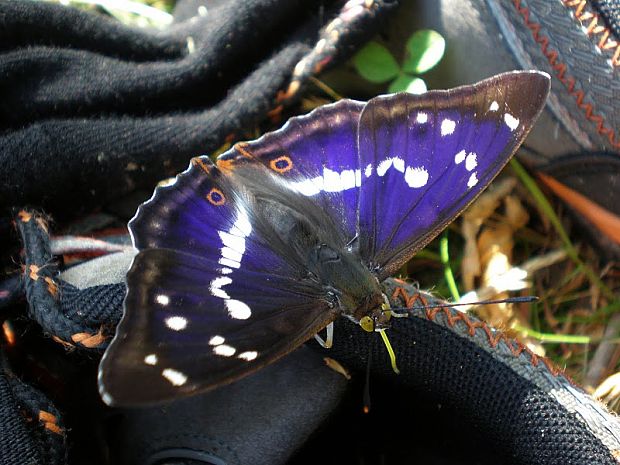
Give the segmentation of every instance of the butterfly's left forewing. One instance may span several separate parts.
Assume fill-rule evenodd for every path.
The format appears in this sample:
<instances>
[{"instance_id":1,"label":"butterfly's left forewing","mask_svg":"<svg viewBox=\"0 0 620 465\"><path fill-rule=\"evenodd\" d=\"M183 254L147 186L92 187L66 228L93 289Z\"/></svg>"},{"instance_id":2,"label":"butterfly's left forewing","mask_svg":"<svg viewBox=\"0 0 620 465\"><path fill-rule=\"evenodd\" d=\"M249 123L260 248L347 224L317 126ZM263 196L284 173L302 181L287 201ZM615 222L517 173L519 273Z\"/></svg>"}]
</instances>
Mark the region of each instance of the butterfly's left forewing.
<instances>
[{"instance_id":1,"label":"butterfly's left forewing","mask_svg":"<svg viewBox=\"0 0 620 465\"><path fill-rule=\"evenodd\" d=\"M423 247L477 197L505 165L524 139L544 105L549 88L549 76L538 72L513 72L494 77L477 84L446 91L432 91L422 95L402 94L378 97L368 102L360 117L358 143L362 179L359 197L359 250L364 261L383 279L391 275L417 251Z\"/></svg>"}]
</instances>

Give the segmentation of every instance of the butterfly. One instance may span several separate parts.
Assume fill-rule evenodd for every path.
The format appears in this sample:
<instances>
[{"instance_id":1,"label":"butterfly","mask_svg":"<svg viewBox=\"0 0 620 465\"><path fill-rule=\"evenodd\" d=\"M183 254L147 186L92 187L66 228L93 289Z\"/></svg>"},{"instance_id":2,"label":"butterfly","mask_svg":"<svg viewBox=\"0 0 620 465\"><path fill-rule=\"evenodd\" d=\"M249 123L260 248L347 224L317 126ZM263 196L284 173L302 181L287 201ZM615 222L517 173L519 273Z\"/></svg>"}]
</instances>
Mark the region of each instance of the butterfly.
<instances>
[{"instance_id":1,"label":"butterfly","mask_svg":"<svg viewBox=\"0 0 620 465\"><path fill-rule=\"evenodd\" d=\"M221 386L249 374L287 354L343 316L359 324L365 331L382 331L389 326L388 303L379 286L448 225L491 182L521 144L543 108L550 86L549 75L538 71L506 72L473 85L415 95L404 93L376 97L366 102L342 100L289 120L282 128L253 141L236 144L213 163L207 156L196 157L171 185L157 188L152 198L141 206L128 225L137 254L128 273L124 315L100 364L99 391L106 404L127 406L158 403Z\"/></svg>"}]
</instances>

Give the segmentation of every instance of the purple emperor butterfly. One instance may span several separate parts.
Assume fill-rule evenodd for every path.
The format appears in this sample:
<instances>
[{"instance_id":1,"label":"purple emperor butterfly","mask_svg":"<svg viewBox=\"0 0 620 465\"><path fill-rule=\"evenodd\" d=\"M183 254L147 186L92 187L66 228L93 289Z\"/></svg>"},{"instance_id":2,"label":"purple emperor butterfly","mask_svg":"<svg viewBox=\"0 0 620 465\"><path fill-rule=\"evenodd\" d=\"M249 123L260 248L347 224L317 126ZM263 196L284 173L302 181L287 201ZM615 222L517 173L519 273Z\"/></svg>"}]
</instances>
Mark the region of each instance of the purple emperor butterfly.
<instances>
[{"instance_id":1,"label":"purple emperor butterfly","mask_svg":"<svg viewBox=\"0 0 620 465\"><path fill-rule=\"evenodd\" d=\"M289 353L342 315L369 331L386 329L389 317L379 282L390 276L448 225L490 183L522 143L545 104L551 80L541 72L509 72L465 87L416 95L404 93L377 97L365 103L346 99L289 120L283 128L251 142L237 144L213 163L206 157L195 158L172 185L158 188L152 198L141 206L129 226L138 253L128 273L124 316L100 366L99 382L102 398L111 405L153 404L213 388L245 376Z\"/></svg>"}]
</instances>

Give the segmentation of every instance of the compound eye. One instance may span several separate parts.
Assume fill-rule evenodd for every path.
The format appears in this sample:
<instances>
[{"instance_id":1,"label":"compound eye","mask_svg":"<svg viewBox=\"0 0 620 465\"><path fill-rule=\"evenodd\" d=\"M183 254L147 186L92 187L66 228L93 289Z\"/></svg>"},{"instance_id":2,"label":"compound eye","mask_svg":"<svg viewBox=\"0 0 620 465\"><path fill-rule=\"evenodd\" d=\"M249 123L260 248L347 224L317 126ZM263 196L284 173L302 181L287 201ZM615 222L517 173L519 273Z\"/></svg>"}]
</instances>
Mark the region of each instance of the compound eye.
<instances>
[{"instance_id":1,"label":"compound eye","mask_svg":"<svg viewBox=\"0 0 620 465\"><path fill-rule=\"evenodd\" d=\"M375 328L374 320L370 317L369 316L365 316L361 318L359 323L363 330L367 332L373 332Z\"/></svg>"}]
</instances>

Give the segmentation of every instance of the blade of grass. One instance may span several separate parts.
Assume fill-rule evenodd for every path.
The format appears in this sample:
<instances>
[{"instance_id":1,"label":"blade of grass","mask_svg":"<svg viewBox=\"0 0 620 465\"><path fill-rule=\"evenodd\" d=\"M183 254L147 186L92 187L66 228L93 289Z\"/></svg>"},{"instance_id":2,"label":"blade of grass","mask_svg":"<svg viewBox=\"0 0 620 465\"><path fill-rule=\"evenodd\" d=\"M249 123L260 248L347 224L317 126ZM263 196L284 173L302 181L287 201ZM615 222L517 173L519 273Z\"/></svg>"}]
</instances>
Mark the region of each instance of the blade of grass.
<instances>
[{"instance_id":1,"label":"blade of grass","mask_svg":"<svg viewBox=\"0 0 620 465\"><path fill-rule=\"evenodd\" d=\"M588 344L592 342L592 338L589 336L562 334L553 334L540 332L533 329L524 327L520 325L515 325L514 329L519 332L520 332L526 336L533 338L541 342L567 343L574 344Z\"/></svg>"},{"instance_id":2,"label":"blade of grass","mask_svg":"<svg viewBox=\"0 0 620 465\"><path fill-rule=\"evenodd\" d=\"M520 163L513 158L511 161L511 167L521 181L533 197L542 213L546 215L564 244L564 248L568 256L584 273L592 284L598 287L603 295L612 301L616 300L614 293L608 288L596 274L580 257L576 249L562 225L560 220L553 210L551 205L537 185L533 178L527 172Z\"/></svg>"},{"instance_id":3,"label":"blade of grass","mask_svg":"<svg viewBox=\"0 0 620 465\"><path fill-rule=\"evenodd\" d=\"M447 231L442 234L440 241L440 255L441 261L444 267L444 275L449 289L453 299L456 301L460 301L460 294L457 287L451 267L450 262L448 247L448 236Z\"/></svg>"},{"instance_id":4,"label":"blade of grass","mask_svg":"<svg viewBox=\"0 0 620 465\"><path fill-rule=\"evenodd\" d=\"M333 99L335 102L344 98L343 96L339 94L329 86L322 81L312 75L309 79L310 83L311 82L318 88Z\"/></svg>"}]
</instances>

